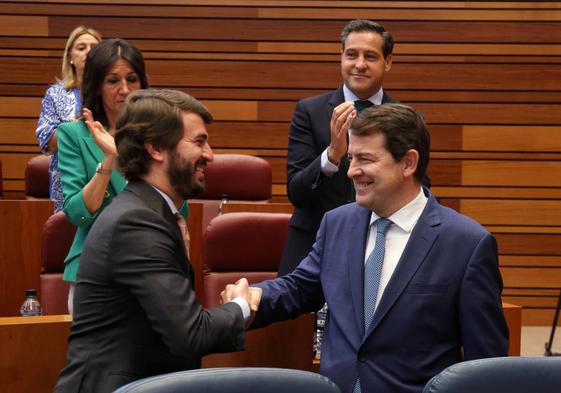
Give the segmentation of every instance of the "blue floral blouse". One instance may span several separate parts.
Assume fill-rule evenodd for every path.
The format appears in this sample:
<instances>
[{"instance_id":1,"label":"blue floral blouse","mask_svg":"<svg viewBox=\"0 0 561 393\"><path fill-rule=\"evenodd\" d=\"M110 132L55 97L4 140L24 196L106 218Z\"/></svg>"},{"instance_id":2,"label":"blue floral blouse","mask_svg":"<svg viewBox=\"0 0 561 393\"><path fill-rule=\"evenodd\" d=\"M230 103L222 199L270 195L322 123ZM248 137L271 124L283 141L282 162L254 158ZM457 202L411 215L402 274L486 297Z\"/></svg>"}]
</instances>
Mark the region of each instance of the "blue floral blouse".
<instances>
[{"instance_id":1,"label":"blue floral blouse","mask_svg":"<svg viewBox=\"0 0 561 393\"><path fill-rule=\"evenodd\" d=\"M39 146L44 154L51 154L51 160L49 169L50 179L50 198L54 201L55 207L55 212L63 210L63 203L64 199L58 171L58 157L57 153L51 153L47 152L47 146L53 135L56 131L59 124L66 122L74 121L80 115L81 103L80 92L78 88L73 88L69 90L64 88L64 81L61 81L49 87L43 99L36 132L36 137L39 143Z\"/></svg>"}]
</instances>

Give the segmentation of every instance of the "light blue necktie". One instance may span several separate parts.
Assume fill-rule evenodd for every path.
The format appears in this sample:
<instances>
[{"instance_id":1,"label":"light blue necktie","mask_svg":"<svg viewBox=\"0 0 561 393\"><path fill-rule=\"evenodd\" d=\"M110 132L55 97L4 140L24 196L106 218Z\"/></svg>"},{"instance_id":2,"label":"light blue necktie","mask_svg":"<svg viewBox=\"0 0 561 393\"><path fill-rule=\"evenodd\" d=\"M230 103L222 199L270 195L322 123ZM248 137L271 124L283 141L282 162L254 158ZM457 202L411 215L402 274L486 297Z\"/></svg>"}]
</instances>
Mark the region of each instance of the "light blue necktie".
<instances>
[{"instance_id":1,"label":"light blue necktie","mask_svg":"<svg viewBox=\"0 0 561 393\"><path fill-rule=\"evenodd\" d=\"M392 222L391 220L384 218L379 218L376 222L376 239L374 248L367 260L364 270L364 322L365 334L373 318L375 309L384 258L385 252L385 235ZM361 393L360 380L358 377L352 393Z\"/></svg>"}]
</instances>

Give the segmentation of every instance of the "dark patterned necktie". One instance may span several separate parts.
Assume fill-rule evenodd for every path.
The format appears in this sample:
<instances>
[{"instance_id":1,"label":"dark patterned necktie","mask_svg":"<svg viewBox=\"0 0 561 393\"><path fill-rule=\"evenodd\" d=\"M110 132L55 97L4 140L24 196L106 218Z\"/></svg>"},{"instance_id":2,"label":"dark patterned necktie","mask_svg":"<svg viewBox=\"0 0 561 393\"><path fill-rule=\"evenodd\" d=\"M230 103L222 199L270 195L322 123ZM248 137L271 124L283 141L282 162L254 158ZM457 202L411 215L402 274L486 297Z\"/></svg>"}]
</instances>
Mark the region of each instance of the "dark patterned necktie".
<instances>
[{"instance_id":1,"label":"dark patterned necktie","mask_svg":"<svg viewBox=\"0 0 561 393\"><path fill-rule=\"evenodd\" d=\"M379 218L376 222L376 238L374 248L368 258L365 266L364 279L364 322L365 334L373 318L378 292L385 252L385 235L393 221L385 218ZM361 393L360 378L357 378L353 389L353 393Z\"/></svg>"},{"instance_id":2,"label":"dark patterned necktie","mask_svg":"<svg viewBox=\"0 0 561 393\"><path fill-rule=\"evenodd\" d=\"M359 112L365 109L374 105L371 101L367 100L356 100L355 102L354 100L354 105L357 111Z\"/></svg>"}]
</instances>

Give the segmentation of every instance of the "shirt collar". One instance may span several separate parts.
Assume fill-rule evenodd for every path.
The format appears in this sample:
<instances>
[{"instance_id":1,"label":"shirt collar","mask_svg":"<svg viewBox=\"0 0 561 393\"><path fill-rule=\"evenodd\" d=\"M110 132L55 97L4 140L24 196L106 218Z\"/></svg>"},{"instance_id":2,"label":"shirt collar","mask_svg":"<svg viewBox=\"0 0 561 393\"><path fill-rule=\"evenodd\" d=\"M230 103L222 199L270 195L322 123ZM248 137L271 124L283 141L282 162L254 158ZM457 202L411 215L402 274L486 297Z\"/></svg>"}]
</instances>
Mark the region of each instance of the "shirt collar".
<instances>
[{"instance_id":1,"label":"shirt collar","mask_svg":"<svg viewBox=\"0 0 561 393\"><path fill-rule=\"evenodd\" d=\"M411 232L423 211L428 201L428 199L424 193L422 187L421 188L419 194L410 202L397 211L388 218L397 226L407 233ZM375 212L371 212L371 217L370 224L374 223L379 217Z\"/></svg>"},{"instance_id":2,"label":"shirt collar","mask_svg":"<svg viewBox=\"0 0 561 393\"><path fill-rule=\"evenodd\" d=\"M173 215L175 215L179 213L178 209L177 208L169 196L162 191L160 190L156 187L152 185L152 186L164 199L168 205Z\"/></svg>"},{"instance_id":3,"label":"shirt collar","mask_svg":"<svg viewBox=\"0 0 561 393\"><path fill-rule=\"evenodd\" d=\"M353 102L357 100L361 100L344 84L343 83L343 91L345 102L349 102L351 101ZM380 88L378 92L367 99L370 101L374 104L377 105L381 105L383 96L383 88Z\"/></svg>"}]
</instances>

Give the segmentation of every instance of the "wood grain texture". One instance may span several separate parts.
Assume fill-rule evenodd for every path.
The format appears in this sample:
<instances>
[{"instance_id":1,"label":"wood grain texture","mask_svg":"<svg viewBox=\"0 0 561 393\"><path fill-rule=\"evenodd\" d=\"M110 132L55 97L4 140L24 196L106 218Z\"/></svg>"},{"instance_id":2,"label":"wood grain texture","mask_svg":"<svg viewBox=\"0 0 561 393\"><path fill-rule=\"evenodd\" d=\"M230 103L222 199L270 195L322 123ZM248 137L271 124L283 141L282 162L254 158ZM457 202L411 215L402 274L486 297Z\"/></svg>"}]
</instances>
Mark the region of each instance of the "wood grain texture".
<instances>
[{"instance_id":1,"label":"wood grain texture","mask_svg":"<svg viewBox=\"0 0 561 393\"><path fill-rule=\"evenodd\" d=\"M506 291L527 290L523 293L508 292L514 303L517 295L530 312L523 311L523 321L546 321L551 313L551 293L541 302L543 288L529 286L534 279L551 271L554 278L560 270L558 246L561 234L561 166L561 102L561 1L538 2L520 1L383 1L377 2L349 1L342 7L340 2L327 0L140 0L123 3L107 0L3 1L0 10L0 155L4 196L23 198L25 162L38 151L34 134L41 99L46 89L59 76L62 51L69 32L78 24L92 25L108 37L122 37L130 40L144 52L151 86L182 89L203 101L214 114L215 122L209 126L210 142L215 152L249 154L266 158L273 170L273 200L286 202L286 154L291 117L297 100L329 91L341 84L339 31L350 18L374 18L391 31L396 42L392 66L383 87L394 97L423 113L431 133L431 162L429 168L434 193L447 205L480 220L498 238L502 268L509 284Z\"/></svg>"},{"instance_id":2,"label":"wood grain texture","mask_svg":"<svg viewBox=\"0 0 561 393\"><path fill-rule=\"evenodd\" d=\"M24 299L25 290L31 288L39 289L39 274L41 270L41 243L42 229L44 224L53 211L52 201L22 201L0 200L0 272L0 300L0 316L14 316L19 315L19 308Z\"/></svg>"},{"instance_id":3,"label":"wood grain texture","mask_svg":"<svg viewBox=\"0 0 561 393\"><path fill-rule=\"evenodd\" d=\"M51 392L54 387L59 373L66 363L67 341L72 319L67 315L51 316L0 318L0 345L2 349L0 357L0 385L5 392L20 393L44 393Z\"/></svg>"}]
</instances>

